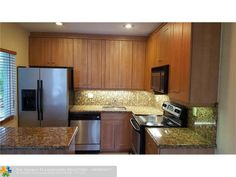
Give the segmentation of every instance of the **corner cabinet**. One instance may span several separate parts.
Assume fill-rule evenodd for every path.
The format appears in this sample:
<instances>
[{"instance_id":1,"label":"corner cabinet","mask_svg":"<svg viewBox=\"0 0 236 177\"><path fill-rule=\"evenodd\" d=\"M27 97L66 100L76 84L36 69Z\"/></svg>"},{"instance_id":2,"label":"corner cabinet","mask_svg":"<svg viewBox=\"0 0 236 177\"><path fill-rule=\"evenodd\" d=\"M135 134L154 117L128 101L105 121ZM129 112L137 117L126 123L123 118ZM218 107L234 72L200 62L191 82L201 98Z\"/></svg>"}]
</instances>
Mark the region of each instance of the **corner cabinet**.
<instances>
[{"instance_id":1,"label":"corner cabinet","mask_svg":"<svg viewBox=\"0 0 236 177\"><path fill-rule=\"evenodd\" d=\"M29 65L32 66L39 66L60 67L73 67L73 40L71 39L63 38L59 38L39 37L30 37L29 42Z\"/></svg>"},{"instance_id":2,"label":"corner cabinet","mask_svg":"<svg viewBox=\"0 0 236 177\"><path fill-rule=\"evenodd\" d=\"M220 48L220 41L221 25L218 23L169 23L161 25L148 39L147 46L147 54L145 82L145 90L151 90L151 68L164 65L169 64L169 85L168 94L171 100L185 105L200 106L213 106L217 101L218 75Z\"/></svg>"},{"instance_id":3,"label":"corner cabinet","mask_svg":"<svg viewBox=\"0 0 236 177\"><path fill-rule=\"evenodd\" d=\"M214 105L217 101L218 76L220 51L220 39L221 25L216 23L177 23L172 25L173 30L172 37L172 51L172 55L170 58L170 68L169 91L169 95L171 100L184 104L188 105L203 106Z\"/></svg>"}]
</instances>

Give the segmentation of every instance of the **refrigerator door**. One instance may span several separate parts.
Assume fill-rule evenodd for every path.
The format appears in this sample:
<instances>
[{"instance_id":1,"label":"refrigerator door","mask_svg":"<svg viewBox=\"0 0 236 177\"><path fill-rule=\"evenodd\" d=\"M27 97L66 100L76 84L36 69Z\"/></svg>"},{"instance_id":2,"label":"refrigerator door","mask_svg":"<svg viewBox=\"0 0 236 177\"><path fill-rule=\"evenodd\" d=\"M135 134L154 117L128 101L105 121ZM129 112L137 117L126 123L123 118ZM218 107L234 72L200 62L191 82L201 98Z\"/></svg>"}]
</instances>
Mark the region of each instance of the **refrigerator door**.
<instances>
[{"instance_id":1,"label":"refrigerator door","mask_svg":"<svg viewBox=\"0 0 236 177\"><path fill-rule=\"evenodd\" d=\"M44 127L53 127L68 126L68 114L69 96L67 80L68 80L67 75L67 69L53 68L41 68L40 71L40 77L42 85L42 100L41 98L42 107L41 126Z\"/></svg>"},{"instance_id":2,"label":"refrigerator door","mask_svg":"<svg viewBox=\"0 0 236 177\"><path fill-rule=\"evenodd\" d=\"M39 79L39 69L37 68L19 68L18 71L18 113L19 117L18 119L19 127L39 127L40 125L39 115L38 108L38 100L37 96L38 92L38 88L37 90Z\"/></svg>"}]
</instances>

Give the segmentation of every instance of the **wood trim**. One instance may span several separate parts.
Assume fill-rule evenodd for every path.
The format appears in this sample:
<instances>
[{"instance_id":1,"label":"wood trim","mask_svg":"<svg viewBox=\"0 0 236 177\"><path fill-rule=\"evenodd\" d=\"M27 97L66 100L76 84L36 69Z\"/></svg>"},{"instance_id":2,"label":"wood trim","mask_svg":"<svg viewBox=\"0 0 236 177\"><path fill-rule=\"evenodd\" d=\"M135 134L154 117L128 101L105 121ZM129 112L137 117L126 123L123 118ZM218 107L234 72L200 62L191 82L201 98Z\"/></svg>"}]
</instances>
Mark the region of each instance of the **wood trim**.
<instances>
[{"instance_id":1,"label":"wood trim","mask_svg":"<svg viewBox=\"0 0 236 177\"><path fill-rule=\"evenodd\" d=\"M147 39L147 37L145 36L131 36L111 35L107 35L89 34L71 33L57 33L39 32L31 32L30 34L30 38L37 37L53 37L70 38L90 39L109 40L142 40L146 41Z\"/></svg>"},{"instance_id":2,"label":"wood trim","mask_svg":"<svg viewBox=\"0 0 236 177\"><path fill-rule=\"evenodd\" d=\"M4 52L15 55L17 54L17 52L5 49L1 48L0 47L0 51L3 52Z\"/></svg>"},{"instance_id":3,"label":"wood trim","mask_svg":"<svg viewBox=\"0 0 236 177\"><path fill-rule=\"evenodd\" d=\"M0 122L0 126L1 126L9 122L14 119L14 118L13 114L12 116L10 116L1 121Z\"/></svg>"}]
</instances>

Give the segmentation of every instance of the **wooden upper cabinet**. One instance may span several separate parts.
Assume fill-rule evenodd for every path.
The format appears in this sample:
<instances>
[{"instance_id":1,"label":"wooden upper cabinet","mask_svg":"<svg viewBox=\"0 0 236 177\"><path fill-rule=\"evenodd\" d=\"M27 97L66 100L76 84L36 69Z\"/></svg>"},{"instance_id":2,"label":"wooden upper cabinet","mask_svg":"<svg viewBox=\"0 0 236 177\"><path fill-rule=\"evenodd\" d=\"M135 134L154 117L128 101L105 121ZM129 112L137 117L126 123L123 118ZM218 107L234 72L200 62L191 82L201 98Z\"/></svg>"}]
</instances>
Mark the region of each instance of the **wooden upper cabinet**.
<instances>
[{"instance_id":1,"label":"wooden upper cabinet","mask_svg":"<svg viewBox=\"0 0 236 177\"><path fill-rule=\"evenodd\" d=\"M106 43L105 69L105 88L112 89L144 89L144 78L145 58L145 41L131 41L126 40L118 41L113 41L107 40Z\"/></svg>"},{"instance_id":2,"label":"wooden upper cabinet","mask_svg":"<svg viewBox=\"0 0 236 177\"><path fill-rule=\"evenodd\" d=\"M184 104L188 105L199 106L203 106L214 105L217 101L218 75L219 65L220 35L221 27L219 23L183 23L181 24L173 24L173 52L172 58L170 64L170 77L169 84L170 82L169 95L171 100Z\"/></svg>"},{"instance_id":3,"label":"wooden upper cabinet","mask_svg":"<svg viewBox=\"0 0 236 177\"><path fill-rule=\"evenodd\" d=\"M51 61L54 66L63 67L73 67L73 39L58 38L54 38L52 39L51 40L51 49L52 55L51 53L52 60L53 61Z\"/></svg>"},{"instance_id":4,"label":"wooden upper cabinet","mask_svg":"<svg viewBox=\"0 0 236 177\"><path fill-rule=\"evenodd\" d=\"M97 89L103 88L103 83L104 73L103 68L104 70L105 49L105 41L103 40L88 40L88 54L87 52L88 58L88 88L99 88Z\"/></svg>"},{"instance_id":5,"label":"wooden upper cabinet","mask_svg":"<svg viewBox=\"0 0 236 177\"><path fill-rule=\"evenodd\" d=\"M156 37L156 56L157 64L155 65L160 66L165 65L169 63L170 56L171 52L170 53L171 45L170 47L171 35L171 26L170 24L166 24L157 32Z\"/></svg>"},{"instance_id":6,"label":"wooden upper cabinet","mask_svg":"<svg viewBox=\"0 0 236 177\"><path fill-rule=\"evenodd\" d=\"M29 65L32 66L48 66L50 64L51 60L51 41L47 38L30 38L29 41Z\"/></svg>"},{"instance_id":7,"label":"wooden upper cabinet","mask_svg":"<svg viewBox=\"0 0 236 177\"><path fill-rule=\"evenodd\" d=\"M133 41L133 55L132 80L132 89L140 89L140 90L144 89L145 68L146 60L145 61L146 55L146 42L144 41Z\"/></svg>"},{"instance_id":8,"label":"wooden upper cabinet","mask_svg":"<svg viewBox=\"0 0 236 177\"><path fill-rule=\"evenodd\" d=\"M45 66L64 67L73 67L73 40L71 39L57 38L46 38L35 37L31 38L30 37L29 46L29 60L30 66Z\"/></svg>"},{"instance_id":9,"label":"wooden upper cabinet","mask_svg":"<svg viewBox=\"0 0 236 177\"><path fill-rule=\"evenodd\" d=\"M188 102L198 105L199 103L203 103L207 105L213 104L217 102L218 81L219 67L220 49L221 27L221 23L192 23L192 29L189 31L188 23L185 29L187 34L191 34L192 38L190 42L188 40L188 35L184 37L183 43L184 47L183 50L187 51L183 57L191 57L191 62L185 64L191 67L189 69L190 75L189 74L191 85L189 93L190 97ZM191 43L191 50L190 47L187 43Z\"/></svg>"},{"instance_id":10,"label":"wooden upper cabinet","mask_svg":"<svg viewBox=\"0 0 236 177\"><path fill-rule=\"evenodd\" d=\"M122 37L100 36L84 36L86 35L71 36L66 34L46 33L32 33L29 40L29 60L30 66L69 67L73 67L74 73L74 87L77 89L144 89L144 71L146 54L145 53L145 38L141 37Z\"/></svg>"},{"instance_id":11,"label":"wooden upper cabinet","mask_svg":"<svg viewBox=\"0 0 236 177\"><path fill-rule=\"evenodd\" d=\"M181 66L183 62L182 53L182 49L183 31L183 23L173 23L168 25L172 27L171 45L170 56L169 65L170 63L169 72L169 93L173 95L175 94L179 94L180 92L180 88L181 72L185 71L187 69L182 67ZM188 82L188 80L185 80L185 82Z\"/></svg>"},{"instance_id":12,"label":"wooden upper cabinet","mask_svg":"<svg viewBox=\"0 0 236 177\"><path fill-rule=\"evenodd\" d=\"M119 72L120 56L120 41L110 40L106 40L106 47L105 64L105 82L104 87L108 89L112 89L119 88L119 78L120 70Z\"/></svg>"},{"instance_id":13,"label":"wooden upper cabinet","mask_svg":"<svg viewBox=\"0 0 236 177\"><path fill-rule=\"evenodd\" d=\"M162 26L148 38L147 47L147 54L145 84L146 90L150 90L151 74L151 68L168 64L170 65L169 72L169 83L168 94L171 100L181 104L199 106L211 106L217 102L217 93L219 62L220 40L220 35L221 27L219 23L167 23ZM155 40L156 45L152 44Z\"/></svg>"},{"instance_id":14,"label":"wooden upper cabinet","mask_svg":"<svg viewBox=\"0 0 236 177\"><path fill-rule=\"evenodd\" d=\"M117 66L119 70L119 88L122 89L131 89L132 79L132 41L120 41L120 54L119 65Z\"/></svg>"},{"instance_id":15,"label":"wooden upper cabinet","mask_svg":"<svg viewBox=\"0 0 236 177\"><path fill-rule=\"evenodd\" d=\"M88 48L88 41L84 39L74 39L74 51L73 49L74 57L74 87L77 88L87 88L88 86L88 52L87 54Z\"/></svg>"},{"instance_id":16,"label":"wooden upper cabinet","mask_svg":"<svg viewBox=\"0 0 236 177\"><path fill-rule=\"evenodd\" d=\"M155 61L154 63L156 56L156 40L155 35L151 35L151 37L150 35L147 41L146 54L145 72L145 90L150 91L151 91L151 69L154 65L155 67Z\"/></svg>"}]
</instances>

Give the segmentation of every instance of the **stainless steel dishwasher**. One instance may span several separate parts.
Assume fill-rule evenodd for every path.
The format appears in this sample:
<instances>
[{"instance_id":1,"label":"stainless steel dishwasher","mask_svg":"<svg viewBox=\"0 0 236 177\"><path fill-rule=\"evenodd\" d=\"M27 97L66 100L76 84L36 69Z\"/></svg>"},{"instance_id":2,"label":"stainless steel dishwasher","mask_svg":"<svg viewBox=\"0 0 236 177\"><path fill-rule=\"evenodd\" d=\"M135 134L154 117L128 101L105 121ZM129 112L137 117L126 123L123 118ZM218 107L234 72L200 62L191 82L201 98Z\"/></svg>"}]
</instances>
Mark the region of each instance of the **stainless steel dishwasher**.
<instances>
[{"instance_id":1,"label":"stainless steel dishwasher","mask_svg":"<svg viewBox=\"0 0 236 177\"><path fill-rule=\"evenodd\" d=\"M70 112L69 116L70 122L70 126L72 127L77 126L79 130L76 136L76 145L75 149L77 153L82 152L94 152L92 153L100 152L100 120L101 122L100 112Z\"/></svg>"}]
</instances>

